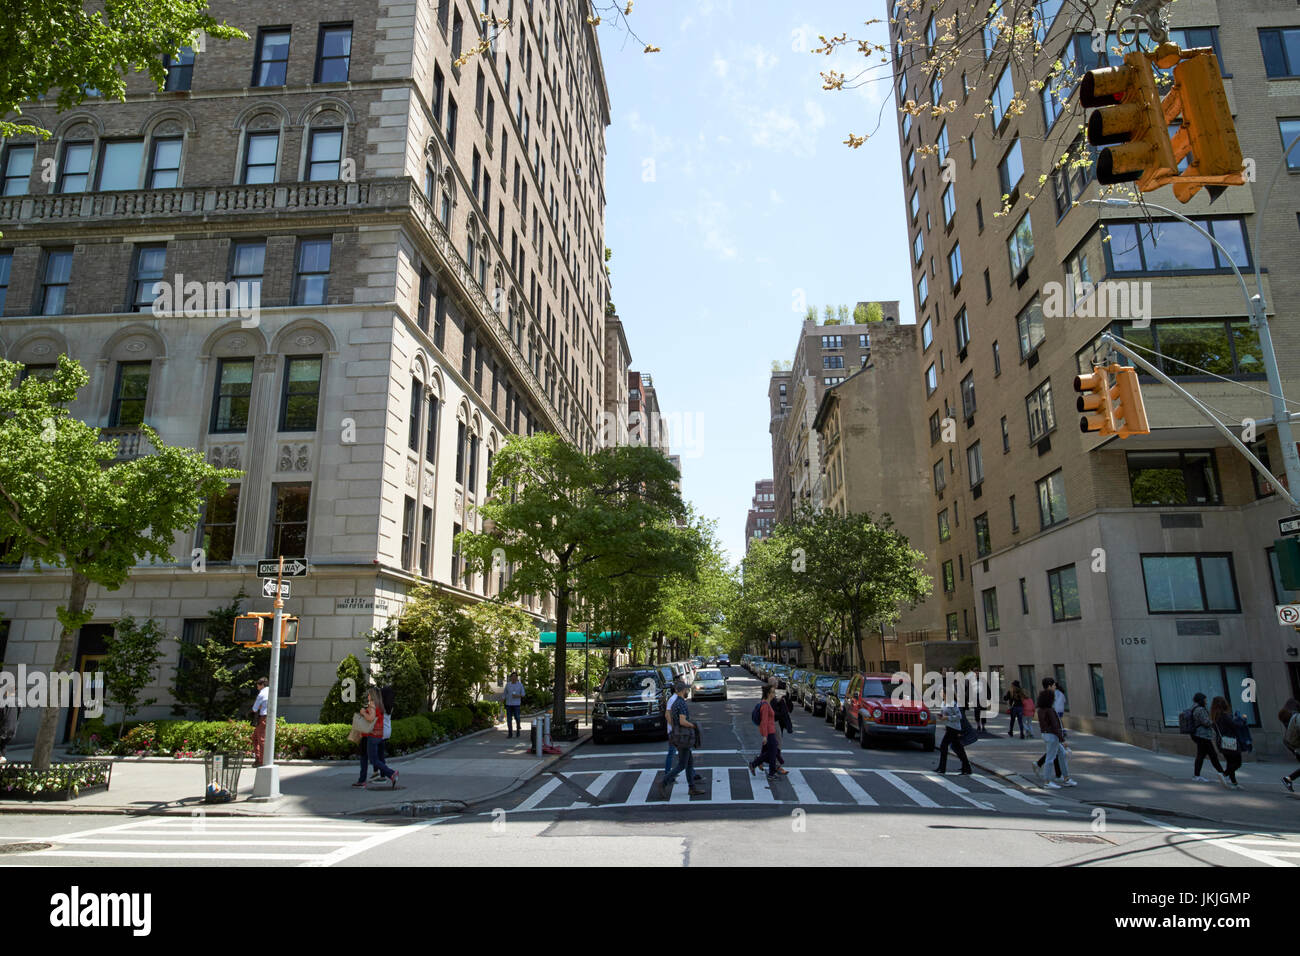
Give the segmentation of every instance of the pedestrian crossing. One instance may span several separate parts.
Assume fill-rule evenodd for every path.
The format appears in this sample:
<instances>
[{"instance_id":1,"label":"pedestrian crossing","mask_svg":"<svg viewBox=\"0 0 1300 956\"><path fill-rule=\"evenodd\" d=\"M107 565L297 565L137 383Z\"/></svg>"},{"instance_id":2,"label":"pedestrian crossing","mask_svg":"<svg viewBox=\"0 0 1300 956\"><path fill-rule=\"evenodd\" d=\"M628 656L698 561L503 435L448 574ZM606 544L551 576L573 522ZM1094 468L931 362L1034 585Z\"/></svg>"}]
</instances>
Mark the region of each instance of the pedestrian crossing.
<instances>
[{"instance_id":1,"label":"pedestrian crossing","mask_svg":"<svg viewBox=\"0 0 1300 956\"><path fill-rule=\"evenodd\" d=\"M620 770L551 772L509 812L546 812L655 806L772 805L847 807L913 807L944 810L977 810L992 812L1049 808L1049 801L1023 792L982 774L942 776L935 771L830 767L790 769L788 775L769 782L762 773L754 777L743 767L697 767L699 794L692 794L683 773L666 799L661 793L662 770L629 768Z\"/></svg>"},{"instance_id":2,"label":"pedestrian crossing","mask_svg":"<svg viewBox=\"0 0 1300 956\"><path fill-rule=\"evenodd\" d=\"M1148 824L1208 845L1217 847L1262 864L1278 868L1290 868L1300 865L1300 834L1237 831L1222 829L1180 827L1160 821L1142 818Z\"/></svg>"},{"instance_id":3,"label":"pedestrian crossing","mask_svg":"<svg viewBox=\"0 0 1300 956\"><path fill-rule=\"evenodd\" d=\"M53 847L23 855L28 863L43 858L70 858L99 860L114 864L135 861L173 862L194 861L228 864L332 866L371 849L412 834L441 820L406 822L394 825L322 817L207 817L197 810L194 816L153 816L128 823L39 838Z\"/></svg>"}]
</instances>

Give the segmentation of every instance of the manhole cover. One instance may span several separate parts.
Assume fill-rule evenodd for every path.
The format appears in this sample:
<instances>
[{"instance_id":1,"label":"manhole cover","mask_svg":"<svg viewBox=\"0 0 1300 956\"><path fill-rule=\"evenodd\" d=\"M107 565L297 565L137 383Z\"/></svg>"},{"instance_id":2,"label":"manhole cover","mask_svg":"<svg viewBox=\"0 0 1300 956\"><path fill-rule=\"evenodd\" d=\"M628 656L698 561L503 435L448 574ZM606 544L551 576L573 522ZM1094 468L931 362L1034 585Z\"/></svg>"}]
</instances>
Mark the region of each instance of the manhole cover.
<instances>
[{"instance_id":1,"label":"manhole cover","mask_svg":"<svg viewBox=\"0 0 1300 956\"><path fill-rule=\"evenodd\" d=\"M1037 835L1055 843L1080 844L1112 844L1114 842L1098 835L1077 833L1047 833L1039 832Z\"/></svg>"},{"instance_id":2,"label":"manhole cover","mask_svg":"<svg viewBox=\"0 0 1300 956\"><path fill-rule=\"evenodd\" d=\"M11 853L18 853L31 852L49 849L53 845L49 843L34 843L18 843L0 844L0 854Z\"/></svg>"}]
</instances>

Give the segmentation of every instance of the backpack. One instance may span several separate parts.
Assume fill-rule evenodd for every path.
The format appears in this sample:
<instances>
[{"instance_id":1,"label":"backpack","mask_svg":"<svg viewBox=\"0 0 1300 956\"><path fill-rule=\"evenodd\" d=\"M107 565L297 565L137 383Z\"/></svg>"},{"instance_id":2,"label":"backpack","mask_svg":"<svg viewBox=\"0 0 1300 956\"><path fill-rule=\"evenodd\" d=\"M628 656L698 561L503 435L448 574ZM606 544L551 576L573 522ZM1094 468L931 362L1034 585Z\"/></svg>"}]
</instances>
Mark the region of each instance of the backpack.
<instances>
[{"instance_id":1,"label":"backpack","mask_svg":"<svg viewBox=\"0 0 1300 956\"><path fill-rule=\"evenodd\" d=\"M1194 735L1197 726L1193 714L1193 708L1188 708L1180 713L1178 717L1178 724L1179 732L1188 735Z\"/></svg>"},{"instance_id":2,"label":"backpack","mask_svg":"<svg viewBox=\"0 0 1300 956\"><path fill-rule=\"evenodd\" d=\"M762 701L760 701L754 708L751 715L753 723L757 726L761 725L761 711Z\"/></svg>"},{"instance_id":3,"label":"backpack","mask_svg":"<svg viewBox=\"0 0 1300 956\"><path fill-rule=\"evenodd\" d=\"M395 685L390 684L381 688L380 695L385 713L392 713L395 708L396 692Z\"/></svg>"}]
</instances>

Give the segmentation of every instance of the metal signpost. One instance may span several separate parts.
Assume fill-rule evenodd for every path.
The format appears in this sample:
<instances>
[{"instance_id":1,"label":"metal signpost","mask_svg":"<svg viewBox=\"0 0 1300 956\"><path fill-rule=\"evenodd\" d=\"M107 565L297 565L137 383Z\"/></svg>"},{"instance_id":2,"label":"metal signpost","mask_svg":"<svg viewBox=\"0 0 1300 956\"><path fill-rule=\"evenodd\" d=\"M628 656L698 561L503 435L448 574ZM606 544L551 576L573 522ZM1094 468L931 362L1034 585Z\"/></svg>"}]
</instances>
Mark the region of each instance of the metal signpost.
<instances>
[{"instance_id":1,"label":"metal signpost","mask_svg":"<svg viewBox=\"0 0 1300 956\"><path fill-rule=\"evenodd\" d=\"M264 581L264 593L274 597L274 616L272 626L270 662L268 677L268 697L267 722L262 765L256 768L253 796L254 800L276 800L280 798L278 770L274 760L280 661L284 625L283 602L289 595L289 582L281 580L285 574L302 575L307 572L307 564L295 559L287 565L282 555L275 561L259 561L257 566L258 574L266 573L276 575Z\"/></svg>"}]
</instances>

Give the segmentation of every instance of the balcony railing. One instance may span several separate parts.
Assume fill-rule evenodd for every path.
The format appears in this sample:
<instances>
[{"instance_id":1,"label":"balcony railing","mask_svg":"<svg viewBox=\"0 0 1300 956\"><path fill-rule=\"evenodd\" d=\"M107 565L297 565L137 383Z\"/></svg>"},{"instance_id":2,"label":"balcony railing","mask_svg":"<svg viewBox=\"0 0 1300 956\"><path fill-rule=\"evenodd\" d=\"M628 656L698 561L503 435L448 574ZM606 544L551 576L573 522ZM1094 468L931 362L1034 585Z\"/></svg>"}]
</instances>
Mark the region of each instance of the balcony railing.
<instances>
[{"instance_id":1,"label":"balcony railing","mask_svg":"<svg viewBox=\"0 0 1300 956\"><path fill-rule=\"evenodd\" d=\"M100 428L100 441L116 441L118 448L114 461L126 461L151 454L154 450L141 429L132 427Z\"/></svg>"}]
</instances>

